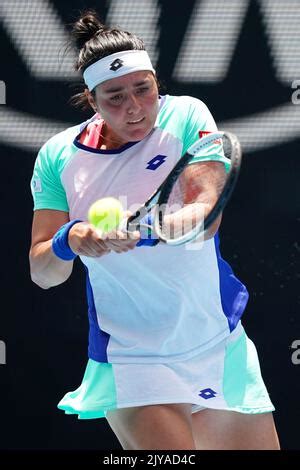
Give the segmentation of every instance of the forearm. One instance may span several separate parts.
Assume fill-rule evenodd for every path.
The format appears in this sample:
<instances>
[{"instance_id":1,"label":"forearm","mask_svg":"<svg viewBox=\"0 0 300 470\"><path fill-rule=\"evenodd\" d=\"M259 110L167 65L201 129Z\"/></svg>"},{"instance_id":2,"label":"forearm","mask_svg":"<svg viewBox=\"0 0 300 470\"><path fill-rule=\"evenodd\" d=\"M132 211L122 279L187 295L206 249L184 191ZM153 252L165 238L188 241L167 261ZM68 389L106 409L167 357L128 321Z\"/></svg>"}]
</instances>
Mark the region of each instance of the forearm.
<instances>
[{"instance_id":1,"label":"forearm","mask_svg":"<svg viewBox=\"0 0 300 470\"><path fill-rule=\"evenodd\" d=\"M188 204L183 208L173 213L164 216L164 230L173 238L177 238L189 232L193 229L198 225L202 223L212 209L212 204L204 203L198 203ZM218 230L221 223L222 215L221 213L217 218L209 227L204 233L204 240L207 240L214 237L214 236Z\"/></svg>"},{"instance_id":2,"label":"forearm","mask_svg":"<svg viewBox=\"0 0 300 470\"><path fill-rule=\"evenodd\" d=\"M32 281L42 288L45 289L58 285L66 281L69 277L72 271L73 265L73 261L65 261L58 258L52 251L52 238L50 240L38 243L33 247L31 248L29 256L31 277Z\"/></svg>"}]
</instances>

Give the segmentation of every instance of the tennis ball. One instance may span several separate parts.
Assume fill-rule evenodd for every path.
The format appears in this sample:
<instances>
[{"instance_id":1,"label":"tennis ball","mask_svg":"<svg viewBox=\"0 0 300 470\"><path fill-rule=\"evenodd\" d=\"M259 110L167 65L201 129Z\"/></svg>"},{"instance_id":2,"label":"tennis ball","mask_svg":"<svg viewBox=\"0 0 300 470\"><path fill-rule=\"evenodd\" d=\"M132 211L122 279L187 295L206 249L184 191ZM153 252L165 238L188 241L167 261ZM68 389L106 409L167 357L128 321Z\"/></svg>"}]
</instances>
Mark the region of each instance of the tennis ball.
<instances>
[{"instance_id":1,"label":"tennis ball","mask_svg":"<svg viewBox=\"0 0 300 470\"><path fill-rule=\"evenodd\" d=\"M88 213L88 219L90 223L103 232L108 232L118 227L123 217L123 209L121 204L119 200L115 198L111 197L107 197L98 200L90 206Z\"/></svg>"}]
</instances>

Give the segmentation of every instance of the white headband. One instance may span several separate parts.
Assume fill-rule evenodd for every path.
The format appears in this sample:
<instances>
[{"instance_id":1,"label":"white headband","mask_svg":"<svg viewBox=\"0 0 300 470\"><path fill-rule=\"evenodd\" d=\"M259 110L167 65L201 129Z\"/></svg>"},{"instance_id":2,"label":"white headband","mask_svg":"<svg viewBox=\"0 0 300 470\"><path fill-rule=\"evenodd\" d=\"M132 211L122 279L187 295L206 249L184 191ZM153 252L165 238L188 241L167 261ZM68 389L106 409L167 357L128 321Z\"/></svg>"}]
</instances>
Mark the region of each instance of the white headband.
<instances>
[{"instance_id":1,"label":"white headband","mask_svg":"<svg viewBox=\"0 0 300 470\"><path fill-rule=\"evenodd\" d=\"M90 92L99 84L110 79L134 72L144 70L149 70L156 74L148 54L145 50L129 50L112 54L101 59L86 68L83 74L84 80Z\"/></svg>"}]
</instances>

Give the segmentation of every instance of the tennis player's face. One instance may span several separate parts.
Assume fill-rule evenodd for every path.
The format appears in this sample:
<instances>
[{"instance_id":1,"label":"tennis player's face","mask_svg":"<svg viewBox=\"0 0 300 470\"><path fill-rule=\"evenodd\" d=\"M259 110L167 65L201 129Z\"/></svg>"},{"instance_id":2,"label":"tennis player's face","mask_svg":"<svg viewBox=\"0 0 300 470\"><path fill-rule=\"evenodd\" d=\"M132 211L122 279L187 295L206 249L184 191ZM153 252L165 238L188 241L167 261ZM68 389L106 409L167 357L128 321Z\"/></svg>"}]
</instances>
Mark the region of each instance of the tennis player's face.
<instances>
[{"instance_id":1,"label":"tennis player's face","mask_svg":"<svg viewBox=\"0 0 300 470\"><path fill-rule=\"evenodd\" d=\"M129 142L140 141L150 133L154 126L158 112L158 88L153 74L149 71L138 71L116 78L111 79L99 85L96 89L96 105L99 112L106 124L105 133L105 138L114 140L118 139L121 145Z\"/></svg>"}]
</instances>

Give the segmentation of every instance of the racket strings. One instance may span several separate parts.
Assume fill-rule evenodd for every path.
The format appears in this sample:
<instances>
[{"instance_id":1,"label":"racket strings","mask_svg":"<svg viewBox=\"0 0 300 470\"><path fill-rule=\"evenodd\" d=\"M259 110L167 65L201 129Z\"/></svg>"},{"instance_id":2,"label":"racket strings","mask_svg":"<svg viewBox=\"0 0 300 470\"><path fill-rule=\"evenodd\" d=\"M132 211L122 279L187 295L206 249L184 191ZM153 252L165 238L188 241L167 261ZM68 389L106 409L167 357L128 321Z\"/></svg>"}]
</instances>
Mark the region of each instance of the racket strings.
<instances>
[{"instance_id":1,"label":"racket strings","mask_svg":"<svg viewBox=\"0 0 300 470\"><path fill-rule=\"evenodd\" d=\"M204 157L205 161L192 160L183 170L172 187L167 199L166 203L159 207L159 229L163 238L171 240L179 239L196 230L204 224L205 219L214 206L223 190L227 180L227 173L225 169L225 162L228 170L230 166L231 147L224 139L217 141L204 151L202 155L197 155L197 158Z\"/></svg>"}]
</instances>

